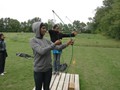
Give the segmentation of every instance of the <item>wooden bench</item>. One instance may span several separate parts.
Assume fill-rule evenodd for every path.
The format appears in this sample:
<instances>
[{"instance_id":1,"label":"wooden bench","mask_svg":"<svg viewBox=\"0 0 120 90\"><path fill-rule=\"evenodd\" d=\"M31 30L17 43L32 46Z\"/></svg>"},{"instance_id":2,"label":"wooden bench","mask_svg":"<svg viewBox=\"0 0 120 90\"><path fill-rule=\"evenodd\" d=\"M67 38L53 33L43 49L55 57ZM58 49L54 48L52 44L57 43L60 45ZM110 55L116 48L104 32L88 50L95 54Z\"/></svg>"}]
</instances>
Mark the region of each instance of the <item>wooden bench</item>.
<instances>
[{"instance_id":1,"label":"wooden bench","mask_svg":"<svg viewBox=\"0 0 120 90\"><path fill-rule=\"evenodd\" d=\"M79 75L77 74L61 73L58 75L52 75L52 77L50 85L50 90L80 90L80 87L79 84L80 86L79 81ZM32 89L35 90L35 87Z\"/></svg>"}]
</instances>

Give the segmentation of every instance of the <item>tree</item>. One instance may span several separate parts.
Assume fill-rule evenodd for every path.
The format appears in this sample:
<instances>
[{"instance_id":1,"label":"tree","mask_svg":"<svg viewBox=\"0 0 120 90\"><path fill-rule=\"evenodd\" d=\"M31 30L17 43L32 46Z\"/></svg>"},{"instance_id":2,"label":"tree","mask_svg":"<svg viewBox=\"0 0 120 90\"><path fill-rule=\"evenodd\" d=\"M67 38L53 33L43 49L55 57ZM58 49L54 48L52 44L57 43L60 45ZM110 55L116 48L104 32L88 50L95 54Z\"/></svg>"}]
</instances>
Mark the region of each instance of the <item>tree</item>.
<instances>
[{"instance_id":1,"label":"tree","mask_svg":"<svg viewBox=\"0 0 120 90\"><path fill-rule=\"evenodd\" d=\"M4 22L3 24L4 20L2 17L0 20L0 32L3 32L4 30Z\"/></svg>"},{"instance_id":2,"label":"tree","mask_svg":"<svg viewBox=\"0 0 120 90\"><path fill-rule=\"evenodd\" d=\"M95 14L93 22L95 27L94 26L94 30L98 31L105 35L109 36L113 38L120 39L120 32L119 34L120 30L120 11L119 13L120 7L120 0L104 0L103 3L104 6L101 7L96 9L96 14Z\"/></svg>"},{"instance_id":3,"label":"tree","mask_svg":"<svg viewBox=\"0 0 120 90\"><path fill-rule=\"evenodd\" d=\"M18 20L9 18L1 18L0 21L0 28L1 32L18 32L20 29L20 24Z\"/></svg>"},{"instance_id":4,"label":"tree","mask_svg":"<svg viewBox=\"0 0 120 90\"><path fill-rule=\"evenodd\" d=\"M81 32L82 28L82 27L79 20L74 20L73 25L73 27L77 30L75 31Z\"/></svg>"}]
</instances>

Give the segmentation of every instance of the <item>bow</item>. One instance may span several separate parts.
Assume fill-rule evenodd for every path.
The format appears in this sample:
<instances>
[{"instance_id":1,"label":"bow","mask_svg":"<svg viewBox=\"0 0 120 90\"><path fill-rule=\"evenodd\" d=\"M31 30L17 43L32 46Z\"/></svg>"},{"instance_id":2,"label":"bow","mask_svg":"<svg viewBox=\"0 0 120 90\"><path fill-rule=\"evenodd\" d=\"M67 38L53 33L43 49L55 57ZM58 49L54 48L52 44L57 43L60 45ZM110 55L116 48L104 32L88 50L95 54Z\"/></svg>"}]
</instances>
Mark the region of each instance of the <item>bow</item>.
<instances>
[{"instance_id":1,"label":"bow","mask_svg":"<svg viewBox=\"0 0 120 90\"><path fill-rule=\"evenodd\" d=\"M51 11L60 19L63 24L65 24L61 18L56 14L54 10Z\"/></svg>"}]
</instances>

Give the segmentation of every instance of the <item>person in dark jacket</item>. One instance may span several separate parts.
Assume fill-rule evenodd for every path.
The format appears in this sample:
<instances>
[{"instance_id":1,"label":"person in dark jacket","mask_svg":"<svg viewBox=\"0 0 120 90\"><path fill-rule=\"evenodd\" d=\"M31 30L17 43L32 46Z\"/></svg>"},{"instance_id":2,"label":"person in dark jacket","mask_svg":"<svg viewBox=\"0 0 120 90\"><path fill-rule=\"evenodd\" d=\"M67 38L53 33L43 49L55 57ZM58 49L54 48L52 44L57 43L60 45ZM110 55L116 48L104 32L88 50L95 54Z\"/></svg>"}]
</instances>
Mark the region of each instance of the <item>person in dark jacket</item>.
<instances>
[{"instance_id":1,"label":"person in dark jacket","mask_svg":"<svg viewBox=\"0 0 120 90\"><path fill-rule=\"evenodd\" d=\"M0 75L4 75L5 71L4 72L5 67L5 63L7 55L6 46L6 44L4 40L5 38L4 34L0 33Z\"/></svg>"},{"instance_id":2,"label":"person in dark jacket","mask_svg":"<svg viewBox=\"0 0 120 90\"><path fill-rule=\"evenodd\" d=\"M34 76L35 86L35 90L42 90L42 86L43 84L43 89L46 90L50 90L49 87L51 79L52 73L52 66L51 62L52 64L51 54L51 50L55 49L60 50L61 50L74 43L72 42L74 41L70 40L66 43L60 45L61 41L59 40L55 41L54 43L50 41L45 38L44 37L44 36L46 32L46 28L44 23L40 22L35 22L34 24L33 22L32 29L35 34L35 38L34 36L30 41L30 45L33 51L34 57Z\"/></svg>"},{"instance_id":3,"label":"person in dark jacket","mask_svg":"<svg viewBox=\"0 0 120 90\"><path fill-rule=\"evenodd\" d=\"M56 24L53 26L53 30L49 30L49 32L50 38L53 43L57 40L59 40L66 37L75 37L77 34L77 32L73 31L73 32L69 34L65 34L60 32L60 28L58 24ZM63 50L55 50L54 48L53 52L54 62L53 63L54 67L54 71L53 74L59 74L60 62L60 58L62 51Z\"/></svg>"}]
</instances>

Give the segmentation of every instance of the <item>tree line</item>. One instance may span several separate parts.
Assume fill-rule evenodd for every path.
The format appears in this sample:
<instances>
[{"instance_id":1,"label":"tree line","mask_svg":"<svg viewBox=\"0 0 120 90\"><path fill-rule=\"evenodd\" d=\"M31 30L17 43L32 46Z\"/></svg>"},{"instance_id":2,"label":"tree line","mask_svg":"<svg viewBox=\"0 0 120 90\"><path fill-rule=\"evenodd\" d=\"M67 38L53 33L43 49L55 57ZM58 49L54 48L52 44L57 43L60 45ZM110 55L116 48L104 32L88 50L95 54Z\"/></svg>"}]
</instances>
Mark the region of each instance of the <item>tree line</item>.
<instances>
[{"instance_id":1,"label":"tree line","mask_svg":"<svg viewBox=\"0 0 120 90\"><path fill-rule=\"evenodd\" d=\"M37 21L41 21L41 18L37 17L36 17L32 19L27 20L29 21L19 22L18 20L10 18L1 18L0 21L0 32L32 32L32 24ZM86 24L77 20L76 20L71 24L66 24L58 23L60 26L62 31L67 33L68 32L72 32L70 31L77 30L79 32L81 32L82 28L86 26ZM45 24L47 28L47 30L52 29L53 25L55 24L53 19L49 19L47 23L46 21Z\"/></svg>"}]
</instances>

